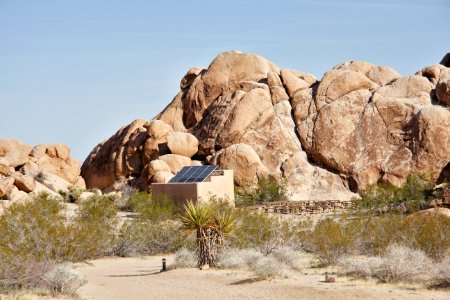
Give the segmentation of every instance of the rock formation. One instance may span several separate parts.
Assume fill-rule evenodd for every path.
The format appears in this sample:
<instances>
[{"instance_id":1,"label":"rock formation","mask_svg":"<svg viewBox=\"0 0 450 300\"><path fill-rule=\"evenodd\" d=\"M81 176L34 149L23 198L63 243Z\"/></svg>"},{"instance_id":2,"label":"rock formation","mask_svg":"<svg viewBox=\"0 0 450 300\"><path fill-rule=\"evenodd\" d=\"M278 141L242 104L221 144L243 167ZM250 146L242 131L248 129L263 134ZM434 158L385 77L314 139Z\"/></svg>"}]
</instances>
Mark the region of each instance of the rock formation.
<instances>
[{"instance_id":1,"label":"rock formation","mask_svg":"<svg viewBox=\"0 0 450 300\"><path fill-rule=\"evenodd\" d=\"M189 70L180 82L181 90L164 110L152 120L137 120L122 128L113 136L95 147L82 166L82 173L88 188L96 187L108 192L126 183L147 190L151 182L166 182L183 166L199 164L219 164L222 168L235 170L235 184L256 183L259 179L269 176L286 181L292 200L308 200L349 199L367 186L381 181L399 185L412 173L423 173L435 181L450 161L450 89L450 68L445 63L429 66L410 76L402 76L390 68L357 61L350 61L336 66L319 81L311 74L288 69L281 69L268 60L256 55L233 51L223 53L216 57L207 69L196 67Z\"/></svg>"},{"instance_id":2,"label":"rock formation","mask_svg":"<svg viewBox=\"0 0 450 300\"><path fill-rule=\"evenodd\" d=\"M80 163L76 160L70 157L70 150L68 146L59 144L43 144L32 147L16 140L12 140L0 139L0 199L15 201L23 200L29 196L44 191L57 196L59 190L65 191L71 185L81 188L85 188L85 184L84 180L80 175ZM0 204L5 204L5 201L0 201Z\"/></svg>"}]
</instances>

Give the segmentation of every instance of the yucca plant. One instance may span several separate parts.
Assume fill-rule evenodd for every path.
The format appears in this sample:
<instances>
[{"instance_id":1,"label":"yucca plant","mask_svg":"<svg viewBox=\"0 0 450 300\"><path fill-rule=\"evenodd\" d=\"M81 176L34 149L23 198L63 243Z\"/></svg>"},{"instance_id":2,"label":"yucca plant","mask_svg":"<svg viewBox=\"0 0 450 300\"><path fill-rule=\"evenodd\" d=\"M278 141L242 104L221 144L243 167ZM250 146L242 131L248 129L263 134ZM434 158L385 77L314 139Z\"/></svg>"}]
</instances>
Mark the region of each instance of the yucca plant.
<instances>
[{"instance_id":1,"label":"yucca plant","mask_svg":"<svg viewBox=\"0 0 450 300\"><path fill-rule=\"evenodd\" d=\"M205 204L188 201L184 206L184 210L180 218L184 228L188 232L196 232L196 244L197 262L199 267L207 265L214 265L217 259L219 250L223 244L224 238L227 235L231 234L234 229L235 229L238 217L232 208L212 203Z\"/></svg>"}]
</instances>

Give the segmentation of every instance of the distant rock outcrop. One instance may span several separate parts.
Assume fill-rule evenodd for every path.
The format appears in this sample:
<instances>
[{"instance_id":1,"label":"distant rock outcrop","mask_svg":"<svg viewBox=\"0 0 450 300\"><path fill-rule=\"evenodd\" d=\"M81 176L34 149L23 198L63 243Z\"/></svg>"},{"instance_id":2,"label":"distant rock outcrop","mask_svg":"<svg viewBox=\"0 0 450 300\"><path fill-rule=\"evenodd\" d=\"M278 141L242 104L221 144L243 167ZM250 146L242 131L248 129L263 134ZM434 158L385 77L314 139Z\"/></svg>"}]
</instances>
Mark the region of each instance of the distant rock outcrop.
<instances>
[{"instance_id":1,"label":"distant rock outcrop","mask_svg":"<svg viewBox=\"0 0 450 300\"><path fill-rule=\"evenodd\" d=\"M181 81L181 90L164 110L152 120L137 120L122 128L113 136L94 148L82 166L82 174L88 186L110 191L125 183L147 190L151 182L166 182L182 167L201 163L219 164L221 168L234 170L236 184L256 183L260 179L268 176L285 179L292 199L301 200L349 199L367 186L381 181L399 185L412 173L423 173L435 181L450 161L450 85L450 68L443 63L427 67L411 76L402 76L390 68L357 61L350 61L336 66L319 81L311 74L288 69L281 69L268 60L256 55L233 51L223 53L216 57L206 70L198 67L190 69Z\"/></svg>"},{"instance_id":2,"label":"distant rock outcrop","mask_svg":"<svg viewBox=\"0 0 450 300\"><path fill-rule=\"evenodd\" d=\"M85 184L84 180L80 175L80 163L76 160L70 157L70 150L68 146L59 144L44 144L38 145L34 148L19 141L13 140L0 139L0 199L15 201L23 200L29 196L44 191L57 196L59 190L67 190L68 186L75 186L81 188L85 188ZM2 205L8 203L4 201L0 201Z\"/></svg>"}]
</instances>

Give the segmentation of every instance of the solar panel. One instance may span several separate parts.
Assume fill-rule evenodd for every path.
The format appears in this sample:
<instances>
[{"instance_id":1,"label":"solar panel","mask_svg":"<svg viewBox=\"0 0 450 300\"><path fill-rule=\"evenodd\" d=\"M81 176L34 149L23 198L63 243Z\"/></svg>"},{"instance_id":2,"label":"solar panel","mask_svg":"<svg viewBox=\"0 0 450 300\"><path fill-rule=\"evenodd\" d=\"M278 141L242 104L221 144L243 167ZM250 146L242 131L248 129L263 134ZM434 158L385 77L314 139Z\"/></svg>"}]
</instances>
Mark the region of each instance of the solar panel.
<instances>
[{"instance_id":1,"label":"solar panel","mask_svg":"<svg viewBox=\"0 0 450 300\"><path fill-rule=\"evenodd\" d=\"M209 165L205 166L200 166L184 167L167 183L185 183L198 182L202 182L211 175L214 171L218 169L218 166L214 165Z\"/></svg>"}]
</instances>

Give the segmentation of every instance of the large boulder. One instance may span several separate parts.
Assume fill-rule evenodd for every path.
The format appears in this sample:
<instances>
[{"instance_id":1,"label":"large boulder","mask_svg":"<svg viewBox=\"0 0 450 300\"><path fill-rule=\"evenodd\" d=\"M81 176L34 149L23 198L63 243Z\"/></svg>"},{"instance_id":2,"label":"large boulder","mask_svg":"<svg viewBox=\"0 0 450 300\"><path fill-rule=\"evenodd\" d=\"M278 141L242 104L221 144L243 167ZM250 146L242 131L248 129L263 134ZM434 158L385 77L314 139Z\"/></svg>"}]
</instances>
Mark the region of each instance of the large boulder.
<instances>
[{"instance_id":1,"label":"large boulder","mask_svg":"<svg viewBox=\"0 0 450 300\"><path fill-rule=\"evenodd\" d=\"M159 157L159 160L166 163L169 167L171 172L175 174L176 173L186 166L190 166L192 162L190 158L185 156L174 154L168 154Z\"/></svg>"},{"instance_id":2,"label":"large boulder","mask_svg":"<svg viewBox=\"0 0 450 300\"><path fill-rule=\"evenodd\" d=\"M244 144L235 144L224 149L218 156L218 163L222 169L233 169L236 182L241 185L244 185L248 183L257 183L259 178L267 177L268 172L258 155L251 146Z\"/></svg>"},{"instance_id":3,"label":"large boulder","mask_svg":"<svg viewBox=\"0 0 450 300\"><path fill-rule=\"evenodd\" d=\"M80 175L80 167L79 162L70 156L70 150L68 146L60 144L42 144L38 145L33 148L19 141L11 140L0 140L0 197L9 199L15 201L28 198L28 195L36 195L42 192L46 192L58 197L58 190L67 191L68 187L73 185L81 188L85 188L84 180ZM36 181L37 178L41 182Z\"/></svg>"},{"instance_id":4,"label":"large boulder","mask_svg":"<svg viewBox=\"0 0 450 300\"><path fill-rule=\"evenodd\" d=\"M24 175L18 172L14 172L11 177L14 178L14 185L21 191L28 193L33 191L36 185L35 180L34 178L30 176Z\"/></svg>"},{"instance_id":5,"label":"large boulder","mask_svg":"<svg viewBox=\"0 0 450 300\"><path fill-rule=\"evenodd\" d=\"M439 105L448 105L448 91L450 71L446 63L429 66L410 76L402 76L390 68L359 61L345 62L334 67L319 81L311 74L289 69L282 69L260 56L231 50L218 55L206 69L192 67L181 80L181 90L162 112L150 121L140 120L122 128L113 137L95 147L83 165L82 172L88 187L106 188L123 181L147 190L151 182L165 182L184 166L209 163L234 170L236 184L255 183L268 176L279 179L284 178L292 200L349 200L369 185L384 182L400 186L411 173L425 173L435 181L450 162L448 141L450 112Z\"/></svg>"},{"instance_id":6,"label":"large boulder","mask_svg":"<svg viewBox=\"0 0 450 300\"><path fill-rule=\"evenodd\" d=\"M68 146L60 144L42 144L34 147L30 155L33 159L32 160L37 166L39 170L55 174L73 184L77 181L80 174L80 163L75 159L70 157L70 150Z\"/></svg>"},{"instance_id":7,"label":"large boulder","mask_svg":"<svg viewBox=\"0 0 450 300\"><path fill-rule=\"evenodd\" d=\"M0 177L0 198L5 197L11 190L14 186L14 178L8 177Z\"/></svg>"},{"instance_id":8,"label":"large boulder","mask_svg":"<svg viewBox=\"0 0 450 300\"><path fill-rule=\"evenodd\" d=\"M52 173L47 172L42 170L36 178L40 183L44 185L51 190L58 193L60 191L67 191L68 189L72 184L64 179Z\"/></svg>"},{"instance_id":9,"label":"large boulder","mask_svg":"<svg viewBox=\"0 0 450 300\"><path fill-rule=\"evenodd\" d=\"M32 147L21 142L16 140L0 139L0 165L4 165L4 166L16 168L16 167L24 165L29 159L29 155L32 150Z\"/></svg>"},{"instance_id":10,"label":"large boulder","mask_svg":"<svg viewBox=\"0 0 450 300\"><path fill-rule=\"evenodd\" d=\"M167 136L167 145L172 154L176 154L188 157L191 157L197 153L198 149L198 142L197 138L193 135L189 133L179 132L173 132Z\"/></svg>"}]
</instances>

